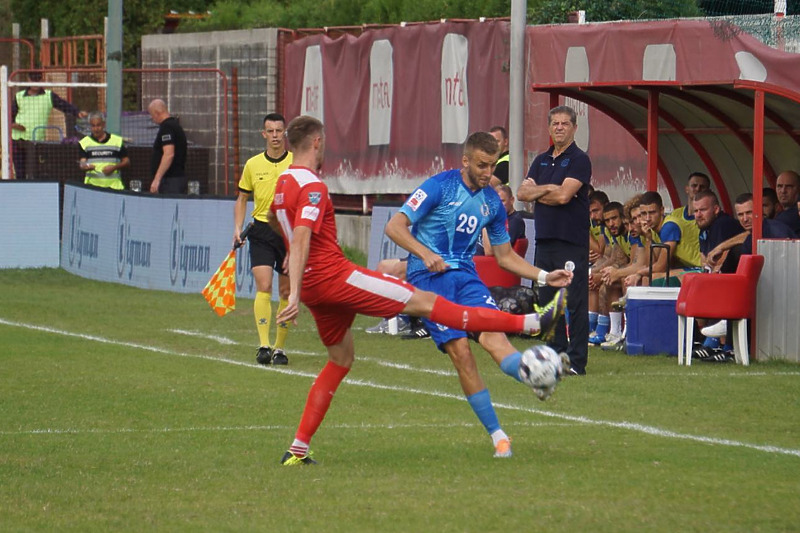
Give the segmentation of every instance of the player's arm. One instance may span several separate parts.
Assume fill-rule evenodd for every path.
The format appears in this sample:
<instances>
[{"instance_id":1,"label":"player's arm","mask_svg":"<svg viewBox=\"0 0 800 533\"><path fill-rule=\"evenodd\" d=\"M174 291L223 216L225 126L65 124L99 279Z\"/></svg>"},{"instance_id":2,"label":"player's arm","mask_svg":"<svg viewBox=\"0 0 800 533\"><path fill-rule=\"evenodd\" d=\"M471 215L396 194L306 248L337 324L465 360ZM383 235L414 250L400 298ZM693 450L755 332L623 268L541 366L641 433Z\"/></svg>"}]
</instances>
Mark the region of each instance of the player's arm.
<instances>
[{"instance_id":1,"label":"player's arm","mask_svg":"<svg viewBox=\"0 0 800 533\"><path fill-rule=\"evenodd\" d=\"M388 237L399 246L420 258L424 263L427 269L432 272L443 272L449 267L442 257L435 253L414 237L409 229L411 222L407 215L401 212L396 212L386 225L385 232Z\"/></svg>"},{"instance_id":2,"label":"player's arm","mask_svg":"<svg viewBox=\"0 0 800 533\"><path fill-rule=\"evenodd\" d=\"M509 241L505 243L493 246L495 257L500 267L518 276L529 279L542 285L548 285L556 287L564 287L570 284L574 273L564 270L555 270L549 273L529 263L512 249Z\"/></svg>"},{"instance_id":3,"label":"player's arm","mask_svg":"<svg viewBox=\"0 0 800 533\"><path fill-rule=\"evenodd\" d=\"M163 152L162 157L152 182L150 190L151 193L157 193L159 188L160 183L167 171L171 165L175 155L175 146L172 144L168 144L162 146Z\"/></svg>"},{"instance_id":4,"label":"player's arm","mask_svg":"<svg viewBox=\"0 0 800 533\"><path fill-rule=\"evenodd\" d=\"M276 320L278 324L295 320L299 314L300 293L302 285L303 274L309 256L310 242L313 228L303 225L294 226L292 233L292 238L288 252L289 256L289 263L288 270L290 289L287 306L277 315Z\"/></svg>"}]
</instances>

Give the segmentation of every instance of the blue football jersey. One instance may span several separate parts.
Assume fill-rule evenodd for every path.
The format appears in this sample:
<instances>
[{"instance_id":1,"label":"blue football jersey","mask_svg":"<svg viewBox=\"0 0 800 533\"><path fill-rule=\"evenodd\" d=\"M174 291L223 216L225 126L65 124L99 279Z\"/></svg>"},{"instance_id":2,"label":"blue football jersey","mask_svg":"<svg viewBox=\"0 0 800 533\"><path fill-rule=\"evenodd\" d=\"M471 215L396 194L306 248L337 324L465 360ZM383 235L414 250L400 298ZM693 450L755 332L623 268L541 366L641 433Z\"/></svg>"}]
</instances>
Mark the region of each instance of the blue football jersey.
<instances>
[{"instance_id":1,"label":"blue football jersey","mask_svg":"<svg viewBox=\"0 0 800 533\"><path fill-rule=\"evenodd\" d=\"M424 245L442 257L451 268L475 271L473 257L482 229L486 227L490 241L494 246L510 241L506 226L506 211L494 188L488 187L473 192L464 184L459 168L436 175L428 179L410 195L400 211L408 217L412 224L411 234ZM409 257L407 274L410 280L416 272L427 271L423 262L413 254Z\"/></svg>"}]
</instances>

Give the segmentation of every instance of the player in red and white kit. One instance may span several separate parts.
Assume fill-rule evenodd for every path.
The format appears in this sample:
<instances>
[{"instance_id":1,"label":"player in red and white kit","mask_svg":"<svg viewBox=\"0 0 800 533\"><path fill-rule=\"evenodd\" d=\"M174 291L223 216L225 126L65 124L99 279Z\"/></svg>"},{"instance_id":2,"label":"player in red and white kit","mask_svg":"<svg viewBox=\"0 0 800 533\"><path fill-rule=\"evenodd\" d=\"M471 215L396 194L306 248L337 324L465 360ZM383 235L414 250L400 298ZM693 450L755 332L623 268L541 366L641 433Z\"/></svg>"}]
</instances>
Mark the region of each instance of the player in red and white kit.
<instances>
[{"instance_id":1,"label":"player in red and white kit","mask_svg":"<svg viewBox=\"0 0 800 533\"><path fill-rule=\"evenodd\" d=\"M315 319L320 337L328 351L329 360L312 385L294 441L281 460L284 465L316 464L309 453L309 443L324 418L336 389L347 374L354 360L354 344L350 328L357 313L380 317L391 317L400 313L428 318L443 325L465 331L500 331L535 335L542 329L549 329L551 321L557 321L564 308L540 321L539 314L511 315L494 309L469 307L455 304L430 292L418 290L404 281L360 267L347 260L338 244L333 207L326 187L317 174L324 158L325 138L323 123L313 117L303 116L294 119L287 128L288 141L294 156L293 164L279 177L271 210L283 233L289 255L290 294L287 305L277 317L279 323L298 317L300 300L306 305ZM448 267L443 261L428 267L440 271ZM563 285L568 285L571 278L565 278Z\"/></svg>"}]
</instances>

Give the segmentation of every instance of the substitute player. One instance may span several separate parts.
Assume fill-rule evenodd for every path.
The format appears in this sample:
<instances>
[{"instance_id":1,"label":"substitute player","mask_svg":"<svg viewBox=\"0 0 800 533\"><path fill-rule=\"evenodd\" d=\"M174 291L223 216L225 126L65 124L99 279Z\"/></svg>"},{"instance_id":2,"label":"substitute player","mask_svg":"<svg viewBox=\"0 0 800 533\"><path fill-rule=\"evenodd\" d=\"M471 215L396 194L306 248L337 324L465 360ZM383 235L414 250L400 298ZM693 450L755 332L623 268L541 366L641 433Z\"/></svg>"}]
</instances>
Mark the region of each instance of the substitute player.
<instances>
[{"instance_id":1,"label":"substitute player","mask_svg":"<svg viewBox=\"0 0 800 533\"><path fill-rule=\"evenodd\" d=\"M292 164L292 153L285 149L285 118L280 114L272 113L265 116L261 133L266 141L266 151L251 158L246 163L239 184L239 194L234 206L234 244L241 243L239 236L243 225L248 199L254 195L253 227L249 234L251 269L256 285L256 295L254 305L254 313L260 344L256 357L258 364L285 365L289 362L284 349L289 325L288 321L278 324L275 345L270 342L273 272L277 271L279 275L279 299L278 313L286 307L289 290L289 281L283 270L286 249L282 237L269 226L269 212L273 199L278 176Z\"/></svg>"},{"instance_id":2,"label":"substitute player","mask_svg":"<svg viewBox=\"0 0 800 533\"><path fill-rule=\"evenodd\" d=\"M477 274L473 260L482 231L486 227L490 244L499 266L512 273L539 283L562 287L570 282L570 273L561 269L548 273L530 264L512 250L507 229L506 209L495 189L489 186L499 151L497 139L488 132L477 132L470 135L465 144L462 159L462 168L445 171L430 178L414 191L402 207L386 225L386 234L397 244L411 253L407 269L407 280L416 287L433 292L459 304L498 309L489 290ZM437 347L448 355L456 368L462 388L471 407L493 440L496 458L512 456L510 440L501 427L491 401L489 392L480 375L468 338L473 338L489 353L504 373L520 381L519 370L521 354L509 341L504 333L488 331L468 334L460 328L452 328L429 319L422 319ZM536 308L540 315L563 307L567 301L565 291L559 291L555 299L542 309Z\"/></svg>"},{"instance_id":3,"label":"substitute player","mask_svg":"<svg viewBox=\"0 0 800 533\"><path fill-rule=\"evenodd\" d=\"M499 331L535 334L559 320L561 308L541 317L535 313L527 315L510 315L491 308L469 307L455 304L430 292L418 290L404 281L360 267L347 260L338 244L334 213L327 188L317 174L324 159L325 137L323 124L313 117L302 116L292 120L287 129L288 142L294 154L294 164L278 179L272 211L283 232L289 251L290 294L287 307L276 317L279 322L297 319L301 299L307 306L315 320L320 337L328 352L328 361L312 385L294 441L281 460L284 465L316 464L310 456L309 443L324 418L337 388L349 371L354 359L354 344L350 328L357 313L386 318L402 313L429 318L437 323L465 331Z\"/></svg>"}]
</instances>

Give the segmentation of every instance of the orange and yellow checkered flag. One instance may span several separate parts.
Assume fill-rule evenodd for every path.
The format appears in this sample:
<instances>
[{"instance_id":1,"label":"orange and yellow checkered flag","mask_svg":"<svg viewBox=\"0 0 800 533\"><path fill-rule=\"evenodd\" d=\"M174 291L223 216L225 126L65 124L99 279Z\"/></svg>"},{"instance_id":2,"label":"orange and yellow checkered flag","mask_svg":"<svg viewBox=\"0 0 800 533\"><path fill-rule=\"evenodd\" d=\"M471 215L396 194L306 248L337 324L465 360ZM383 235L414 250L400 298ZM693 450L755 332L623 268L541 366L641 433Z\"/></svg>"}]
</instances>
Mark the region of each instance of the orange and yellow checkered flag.
<instances>
[{"instance_id":1,"label":"orange and yellow checkered flag","mask_svg":"<svg viewBox=\"0 0 800 533\"><path fill-rule=\"evenodd\" d=\"M223 316L235 309L236 273L236 250L243 242L252 227L251 223L240 235L240 243L235 244L233 248L206 285L202 292L203 296L217 315Z\"/></svg>"},{"instance_id":2,"label":"orange and yellow checkered flag","mask_svg":"<svg viewBox=\"0 0 800 533\"><path fill-rule=\"evenodd\" d=\"M231 251L204 288L202 293L214 312L222 316L235 309L235 297L236 285L235 281L236 267L236 250Z\"/></svg>"}]
</instances>

